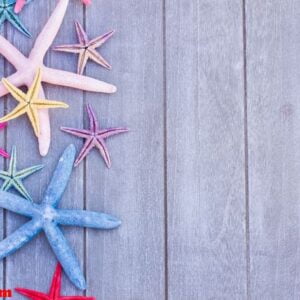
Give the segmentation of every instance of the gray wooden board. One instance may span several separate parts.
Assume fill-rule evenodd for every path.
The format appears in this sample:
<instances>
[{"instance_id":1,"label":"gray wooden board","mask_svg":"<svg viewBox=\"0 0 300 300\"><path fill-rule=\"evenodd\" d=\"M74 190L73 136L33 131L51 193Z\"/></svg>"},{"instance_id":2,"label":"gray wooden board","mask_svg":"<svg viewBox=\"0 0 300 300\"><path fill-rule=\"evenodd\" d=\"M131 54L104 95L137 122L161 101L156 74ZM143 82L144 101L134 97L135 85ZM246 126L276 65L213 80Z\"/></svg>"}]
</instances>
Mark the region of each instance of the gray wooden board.
<instances>
[{"instance_id":1,"label":"gray wooden board","mask_svg":"<svg viewBox=\"0 0 300 300\"><path fill-rule=\"evenodd\" d=\"M112 161L112 169L106 169L97 151L93 151L87 161L86 198L88 209L99 209L119 216L123 223L120 229L110 232L99 232L87 231L87 276L90 284L87 294L92 294L98 299L112 300L125 299L143 300L164 299L164 208L163 113L163 7L161 1L130 0L132 1L100 0L94 2L92 7L87 9L86 22L89 35L93 37L112 29L116 29L116 34L100 51L113 67L112 71L108 71L92 63L88 65L87 74L102 78L117 85L118 92L111 96L87 94L87 101L94 106L102 127L126 126L131 129L130 133L117 136L107 141ZM98 17L94 18L97 11Z\"/></svg>"},{"instance_id":2,"label":"gray wooden board","mask_svg":"<svg viewBox=\"0 0 300 300\"><path fill-rule=\"evenodd\" d=\"M242 1L166 0L166 50L167 106L167 127L168 229L168 291L169 299L246 299L246 259L245 214L244 157L244 119L243 60Z\"/></svg>"},{"instance_id":3,"label":"gray wooden board","mask_svg":"<svg viewBox=\"0 0 300 300\"><path fill-rule=\"evenodd\" d=\"M299 66L300 56L300 3L296 1L247 1L247 44L248 110L249 154L249 189L250 251L250 293L252 299L300 299L300 273L299 264L300 260L299 243L300 232L299 207L300 191L299 187L300 179L300 106L299 102L300 86L300 70Z\"/></svg>"}]
</instances>

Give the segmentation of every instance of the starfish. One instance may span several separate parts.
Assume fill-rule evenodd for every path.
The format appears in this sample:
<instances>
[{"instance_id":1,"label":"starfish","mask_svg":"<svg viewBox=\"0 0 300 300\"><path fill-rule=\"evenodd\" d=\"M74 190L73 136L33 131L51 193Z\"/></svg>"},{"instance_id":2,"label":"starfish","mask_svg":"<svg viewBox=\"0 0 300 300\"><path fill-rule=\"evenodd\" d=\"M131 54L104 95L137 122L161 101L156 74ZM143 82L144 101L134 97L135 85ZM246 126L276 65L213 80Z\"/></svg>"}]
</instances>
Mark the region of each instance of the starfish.
<instances>
[{"instance_id":1,"label":"starfish","mask_svg":"<svg viewBox=\"0 0 300 300\"><path fill-rule=\"evenodd\" d=\"M8 121L16 118L26 113L30 120L36 136L39 136L40 132L40 122L38 113L38 109L55 108L67 108L68 106L67 104L58 101L39 99L39 94L41 83L41 69L39 68L33 83L26 94L24 93L13 85L6 79L2 79L2 82L6 88L14 97L19 103L14 110L5 116L0 118L0 122L3 121Z\"/></svg>"},{"instance_id":2,"label":"starfish","mask_svg":"<svg viewBox=\"0 0 300 300\"><path fill-rule=\"evenodd\" d=\"M89 118L90 124L89 130L81 129L77 129L65 127L61 127L62 131L66 132L78 137L86 139L85 143L82 149L75 162L76 167L87 155L91 149L95 147L98 148L108 168L112 167L111 166L111 162L109 153L105 143L105 139L114 135L120 134L121 133L128 132L128 128L117 128L99 129L98 121L90 105L87 105L87 110Z\"/></svg>"},{"instance_id":3,"label":"starfish","mask_svg":"<svg viewBox=\"0 0 300 300\"><path fill-rule=\"evenodd\" d=\"M59 0L57 5L44 28L38 37L33 48L30 53L29 58L27 58L21 53L9 42L2 36L0 34L0 52L18 71L6 79L12 84L19 87L24 85L28 87L32 84L36 71L40 68L42 69L42 77L41 81L55 85L70 87L86 91L97 92L112 93L116 91L116 87L101 81L85 76L78 75L73 73L47 67L43 63L44 58L56 35L61 25L69 3L69 0ZM47 108L39 110L40 125L39 146L40 153L43 157L48 153L50 142L50 125L48 112ZM8 92L4 85L0 83L0 97L5 96ZM43 89L41 88L39 98L45 98Z\"/></svg>"},{"instance_id":4,"label":"starfish","mask_svg":"<svg viewBox=\"0 0 300 300\"><path fill-rule=\"evenodd\" d=\"M0 0L0 25L2 25L4 21L8 21L9 22L17 29L27 37L31 37L30 33L22 23L18 15L15 13L14 8L16 1L17 0ZM24 5L26 4L25 2Z\"/></svg>"},{"instance_id":5,"label":"starfish","mask_svg":"<svg viewBox=\"0 0 300 300\"><path fill-rule=\"evenodd\" d=\"M97 299L93 297L79 296L61 296L61 277L62 269L60 264L57 264L56 269L53 276L51 285L49 293L47 294L42 293L38 291L21 288L15 288L15 289L18 293L23 295L30 299L35 300L39 300L37 299L44 300L95 300Z\"/></svg>"},{"instance_id":6,"label":"starfish","mask_svg":"<svg viewBox=\"0 0 300 300\"><path fill-rule=\"evenodd\" d=\"M0 242L0 260L13 253L31 240L42 231L44 231L51 247L57 258L71 282L80 289L86 289L86 283L78 261L74 253L59 227L60 225L65 226L76 226L100 229L112 229L117 227L122 223L117 218L107 214L83 210L70 210L57 208L70 177L76 153L74 144L67 147L59 160L53 176L40 204L28 201L23 198L8 192L0 191L0 207L32 219L26 223L6 238Z\"/></svg>"},{"instance_id":7,"label":"starfish","mask_svg":"<svg viewBox=\"0 0 300 300\"><path fill-rule=\"evenodd\" d=\"M9 158L9 155L4 149L0 148L0 155L6 158ZM0 123L0 130L6 128L7 126L7 122L3 122L5 123Z\"/></svg>"},{"instance_id":8,"label":"starfish","mask_svg":"<svg viewBox=\"0 0 300 300\"><path fill-rule=\"evenodd\" d=\"M72 53L79 54L77 72L79 74L83 74L83 72L87 63L88 59L90 59L102 66L108 69L111 69L111 67L107 61L95 50L103 45L114 33L114 31L111 31L104 34L91 40L89 40L88 36L79 22L75 22L76 31L78 36L79 44L62 45L52 48L57 51Z\"/></svg>"},{"instance_id":9,"label":"starfish","mask_svg":"<svg viewBox=\"0 0 300 300\"><path fill-rule=\"evenodd\" d=\"M18 191L22 196L28 200L32 201L32 199L24 186L22 182L22 180L43 168L43 165L38 165L31 167L18 171L17 172L16 165L17 161L16 152L16 147L14 146L13 145L11 157L8 170L6 171L1 170L0 173L0 178L5 181L4 182L1 188L2 191L7 191L12 187Z\"/></svg>"}]
</instances>

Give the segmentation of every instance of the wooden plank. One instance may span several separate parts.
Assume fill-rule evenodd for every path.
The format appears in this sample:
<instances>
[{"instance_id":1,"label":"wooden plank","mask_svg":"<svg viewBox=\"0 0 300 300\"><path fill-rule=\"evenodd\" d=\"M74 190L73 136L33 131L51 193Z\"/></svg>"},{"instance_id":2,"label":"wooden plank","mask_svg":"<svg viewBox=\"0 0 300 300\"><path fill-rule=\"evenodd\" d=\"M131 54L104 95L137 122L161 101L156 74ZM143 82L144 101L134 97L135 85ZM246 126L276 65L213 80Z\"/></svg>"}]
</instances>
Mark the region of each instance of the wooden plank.
<instances>
[{"instance_id":1,"label":"wooden plank","mask_svg":"<svg viewBox=\"0 0 300 300\"><path fill-rule=\"evenodd\" d=\"M115 231L104 232L87 231L87 274L89 286L87 293L99 299L112 300L141 299L145 300L164 299L164 189L163 146L163 64L162 5L161 1L132 0L128 1L111 0L113 1L98 0L93 2L93 6L87 9L86 22L89 34L92 38L114 28L118 32L100 51L113 67L112 71L108 71L90 62L87 69L88 74L116 84L119 91L113 96L97 95L87 95L87 101L93 105L100 120L101 126L128 126L131 130L129 134L114 137L107 141L112 160L112 168L107 170L97 151L93 151L87 161L87 192L86 197L88 209L100 210L117 215L122 219L123 225Z\"/></svg>"},{"instance_id":2,"label":"wooden plank","mask_svg":"<svg viewBox=\"0 0 300 300\"><path fill-rule=\"evenodd\" d=\"M251 299L296 299L300 297L299 239L300 231L299 206L300 192L299 188L300 176L300 155L299 151L300 141L299 101L300 83L299 61L300 57L299 29L300 23L300 3L296 1L247 1L246 14L247 42L248 106L249 150L249 200L250 208L249 212L250 228L250 260L251 264L250 275Z\"/></svg>"},{"instance_id":3,"label":"wooden plank","mask_svg":"<svg viewBox=\"0 0 300 300\"><path fill-rule=\"evenodd\" d=\"M35 201L40 201L43 193L51 177L59 157L66 146L73 141L78 147L78 142L73 138L61 132L58 127L65 125L77 127L82 125L82 109L83 93L68 89L48 86L45 91L48 99L62 100L70 104L69 110L57 110L50 111L52 128L52 145L48 156L42 160L38 152L37 142L29 122L26 117L11 121L8 131L8 148L16 144L18 152L18 164L19 168L41 163L45 164L45 169L25 180L25 184ZM7 286L12 288L19 286L47 292L56 264L56 260L44 236L40 235L37 239L7 259ZM37 35L53 10L56 3L51 1L47 5L42 1L36 1L27 6L22 13L22 18L34 36L32 40L26 38L17 33L14 29L9 29L8 37L23 53L28 54ZM71 180L62 200L60 206L66 208L83 208L83 167L74 170ZM73 28L73 19L83 20L83 10L79 1L72 1L72 5L70 5L63 25L59 33L56 43L75 41L76 37ZM83 230L73 228L64 230L68 239L83 265L84 241ZM46 60L47 65L68 70L76 70L76 60L59 53L50 52ZM9 212L7 220L7 232L11 232L26 220ZM67 294L80 294L64 276L62 293ZM10 97L8 108L9 112L15 105L15 101ZM15 294L13 299L23 299L23 297ZM9 69L10 74L13 69Z\"/></svg>"},{"instance_id":4,"label":"wooden plank","mask_svg":"<svg viewBox=\"0 0 300 300\"><path fill-rule=\"evenodd\" d=\"M166 0L166 7L167 118L168 192L168 291L169 299L246 299L246 256L245 211L244 157L243 60L242 1L174 0Z\"/></svg>"}]
</instances>

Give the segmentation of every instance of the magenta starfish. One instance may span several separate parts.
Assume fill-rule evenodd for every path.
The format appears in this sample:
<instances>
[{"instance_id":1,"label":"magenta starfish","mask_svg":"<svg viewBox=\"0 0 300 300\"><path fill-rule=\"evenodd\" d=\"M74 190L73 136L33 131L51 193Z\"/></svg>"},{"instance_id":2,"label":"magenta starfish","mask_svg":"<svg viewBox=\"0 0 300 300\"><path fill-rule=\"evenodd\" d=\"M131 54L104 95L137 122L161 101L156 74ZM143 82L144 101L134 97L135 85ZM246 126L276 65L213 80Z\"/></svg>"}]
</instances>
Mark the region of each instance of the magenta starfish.
<instances>
[{"instance_id":1,"label":"magenta starfish","mask_svg":"<svg viewBox=\"0 0 300 300\"><path fill-rule=\"evenodd\" d=\"M0 155L6 158L7 158L11 157L9 155L4 149L0 148ZM7 124L7 122L3 122L5 123L0 123L0 130L6 128Z\"/></svg>"},{"instance_id":2,"label":"magenta starfish","mask_svg":"<svg viewBox=\"0 0 300 300\"><path fill-rule=\"evenodd\" d=\"M87 155L91 149L95 147L98 148L108 168L112 167L111 166L111 162L107 147L106 148L105 139L107 138L121 133L128 132L128 128L117 128L99 129L98 121L90 105L87 105L87 110L89 118L90 124L90 130L82 129L78 129L62 127L61 128L62 131L66 132L78 137L86 139L85 143L75 162L76 167Z\"/></svg>"},{"instance_id":3,"label":"magenta starfish","mask_svg":"<svg viewBox=\"0 0 300 300\"><path fill-rule=\"evenodd\" d=\"M81 75L83 74L85 67L89 59L90 59L96 63L107 69L111 69L110 64L101 56L102 55L95 50L100 47L113 35L115 31L110 31L106 33L91 40L89 40L87 34L79 22L75 22L75 25L79 44L74 44L55 46L52 50L58 51L77 54L79 55L78 62L77 73Z\"/></svg>"}]
</instances>

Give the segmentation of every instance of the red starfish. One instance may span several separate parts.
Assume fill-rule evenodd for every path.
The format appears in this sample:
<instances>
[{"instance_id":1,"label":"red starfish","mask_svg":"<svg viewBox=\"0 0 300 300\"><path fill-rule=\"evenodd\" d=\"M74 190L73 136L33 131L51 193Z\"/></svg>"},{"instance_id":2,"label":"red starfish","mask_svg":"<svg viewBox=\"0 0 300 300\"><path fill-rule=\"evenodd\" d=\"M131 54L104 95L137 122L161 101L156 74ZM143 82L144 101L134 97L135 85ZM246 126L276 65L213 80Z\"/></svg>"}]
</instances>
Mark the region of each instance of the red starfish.
<instances>
[{"instance_id":1,"label":"red starfish","mask_svg":"<svg viewBox=\"0 0 300 300\"><path fill-rule=\"evenodd\" d=\"M53 276L51 287L48 295L34 290L30 290L21 288L16 288L15 290L19 293L25 296L30 299L35 300L95 300L97 299L93 297L77 296L62 296L60 295L61 287L61 277L62 269L60 264L57 264L55 272Z\"/></svg>"},{"instance_id":2,"label":"red starfish","mask_svg":"<svg viewBox=\"0 0 300 300\"><path fill-rule=\"evenodd\" d=\"M9 158L9 155L4 149L0 148L0 155L6 158ZM0 130L5 128L7 125L6 121L5 123L0 123Z\"/></svg>"}]
</instances>

